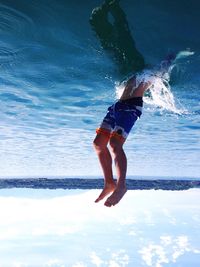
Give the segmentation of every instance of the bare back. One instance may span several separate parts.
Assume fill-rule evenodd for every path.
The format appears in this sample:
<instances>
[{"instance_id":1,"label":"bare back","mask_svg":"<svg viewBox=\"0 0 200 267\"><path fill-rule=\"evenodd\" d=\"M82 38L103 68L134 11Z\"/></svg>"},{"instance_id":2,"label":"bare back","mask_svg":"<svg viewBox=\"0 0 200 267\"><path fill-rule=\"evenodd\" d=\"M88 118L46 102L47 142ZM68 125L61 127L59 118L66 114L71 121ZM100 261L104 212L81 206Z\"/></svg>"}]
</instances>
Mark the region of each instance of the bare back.
<instances>
[{"instance_id":1,"label":"bare back","mask_svg":"<svg viewBox=\"0 0 200 267\"><path fill-rule=\"evenodd\" d=\"M125 86L124 90L120 98L120 100L124 100L136 97L143 97L145 91L151 86L151 82L149 81L145 82L141 82L137 87L136 82L136 78L135 76L131 78L130 78L127 82Z\"/></svg>"}]
</instances>

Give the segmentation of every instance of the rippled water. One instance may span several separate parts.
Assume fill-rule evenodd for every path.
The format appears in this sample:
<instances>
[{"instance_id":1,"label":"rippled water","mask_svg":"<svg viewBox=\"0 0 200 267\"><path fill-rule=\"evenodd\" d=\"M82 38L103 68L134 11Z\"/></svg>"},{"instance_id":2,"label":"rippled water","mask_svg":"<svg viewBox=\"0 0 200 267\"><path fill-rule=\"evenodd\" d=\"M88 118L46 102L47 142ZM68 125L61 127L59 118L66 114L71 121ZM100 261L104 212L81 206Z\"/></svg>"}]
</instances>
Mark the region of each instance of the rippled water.
<instances>
[{"instance_id":1,"label":"rippled water","mask_svg":"<svg viewBox=\"0 0 200 267\"><path fill-rule=\"evenodd\" d=\"M21 176L31 177L40 176L100 176L101 172L91 144L95 134L95 130L105 113L107 108L115 99L115 84L124 78L119 72L118 63L101 46L98 38L91 27L89 20L92 10L102 2L98 1L77 1L73 2L59 1L21 1L2 0L0 4L0 115L1 119L0 128L0 177ZM199 79L200 53L198 2L193 0L189 6L186 1L176 1L173 5L167 1L146 1L135 2L129 1L120 1L121 6L125 13L138 50L143 54L146 62L152 65L159 63L169 50L182 50L189 48L196 54L179 60L171 75L170 88L177 109L187 111L178 113L156 105L156 103L145 104L144 114L130 135L125 146L129 161L128 175L175 176L200 177L200 168L198 162L200 154L199 128L200 112Z\"/></svg>"}]
</instances>

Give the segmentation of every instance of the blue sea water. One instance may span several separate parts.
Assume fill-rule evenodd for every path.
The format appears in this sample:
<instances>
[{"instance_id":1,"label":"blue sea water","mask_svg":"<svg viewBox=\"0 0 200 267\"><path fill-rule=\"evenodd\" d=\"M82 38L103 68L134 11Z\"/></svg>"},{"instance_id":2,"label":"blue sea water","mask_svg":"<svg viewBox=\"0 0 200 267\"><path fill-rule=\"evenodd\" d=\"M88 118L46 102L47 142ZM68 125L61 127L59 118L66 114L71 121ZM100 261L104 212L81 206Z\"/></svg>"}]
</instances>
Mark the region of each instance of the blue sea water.
<instances>
[{"instance_id":1,"label":"blue sea water","mask_svg":"<svg viewBox=\"0 0 200 267\"><path fill-rule=\"evenodd\" d=\"M105 114L107 108L115 99L115 84L124 78L119 72L118 63L101 45L99 40L89 22L92 10L103 3L99 1L32 0L28 1L22 0L0 0L0 119L0 178L17 177L103 177L95 154L92 147L92 142L95 135L95 130ZM189 1L181 0L173 1L143 0L139 1L123 0L119 3L125 14L136 46L148 64L153 65L157 64L172 50L179 51L189 49L195 53L188 57L180 59L171 74L170 91L173 95L177 112L171 109L169 103L161 106L155 101L145 103L143 115L131 133L125 145L128 159L128 176L177 177L181 179L185 177L198 179L200 175L200 166L199 162L200 154L200 96L199 92L200 80L200 38L199 31L200 19L199 14L200 2L193 0Z\"/></svg>"}]
</instances>

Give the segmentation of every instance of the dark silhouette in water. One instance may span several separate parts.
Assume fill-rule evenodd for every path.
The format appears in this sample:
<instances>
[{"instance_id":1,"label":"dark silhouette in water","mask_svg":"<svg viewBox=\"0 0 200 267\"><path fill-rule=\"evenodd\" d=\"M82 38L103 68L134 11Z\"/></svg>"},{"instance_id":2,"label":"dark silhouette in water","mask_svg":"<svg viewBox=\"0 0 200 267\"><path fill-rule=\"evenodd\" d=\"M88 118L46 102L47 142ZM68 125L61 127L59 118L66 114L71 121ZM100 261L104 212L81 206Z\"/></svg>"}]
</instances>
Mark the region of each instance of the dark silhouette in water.
<instances>
[{"instance_id":1,"label":"dark silhouette in water","mask_svg":"<svg viewBox=\"0 0 200 267\"><path fill-rule=\"evenodd\" d=\"M115 0L110 0L104 2L101 6L94 9L91 14L90 23L93 29L96 33L100 40L102 47L113 54L115 60L118 64L120 73L125 75L131 72L137 72L142 70L145 66L144 58L137 49L129 28L125 13L119 5L119 1ZM110 22L111 18L113 21L112 23ZM113 16L110 18L109 16Z\"/></svg>"}]
</instances>

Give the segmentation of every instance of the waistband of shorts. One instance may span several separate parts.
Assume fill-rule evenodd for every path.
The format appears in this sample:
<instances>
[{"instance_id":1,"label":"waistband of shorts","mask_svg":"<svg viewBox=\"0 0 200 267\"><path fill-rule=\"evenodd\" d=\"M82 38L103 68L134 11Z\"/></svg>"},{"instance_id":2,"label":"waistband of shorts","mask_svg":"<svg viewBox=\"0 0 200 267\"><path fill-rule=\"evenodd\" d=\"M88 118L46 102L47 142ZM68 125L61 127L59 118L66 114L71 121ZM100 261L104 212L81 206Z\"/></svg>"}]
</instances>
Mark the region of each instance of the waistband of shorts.
<instances>
[{"instance_id":1,"label":"waistband of shorts","mask_svg":"<svg viewBox=\"0 0 200 267\"><path fill-rule=\"evenodd\" d=\"M139 111L143 106L143 98L141 97L134 97L132 98L131 98L123 100L119 100L119 102L124 103L129 105L133 105L137 107Z\"/></svg>"}]
</instances>

